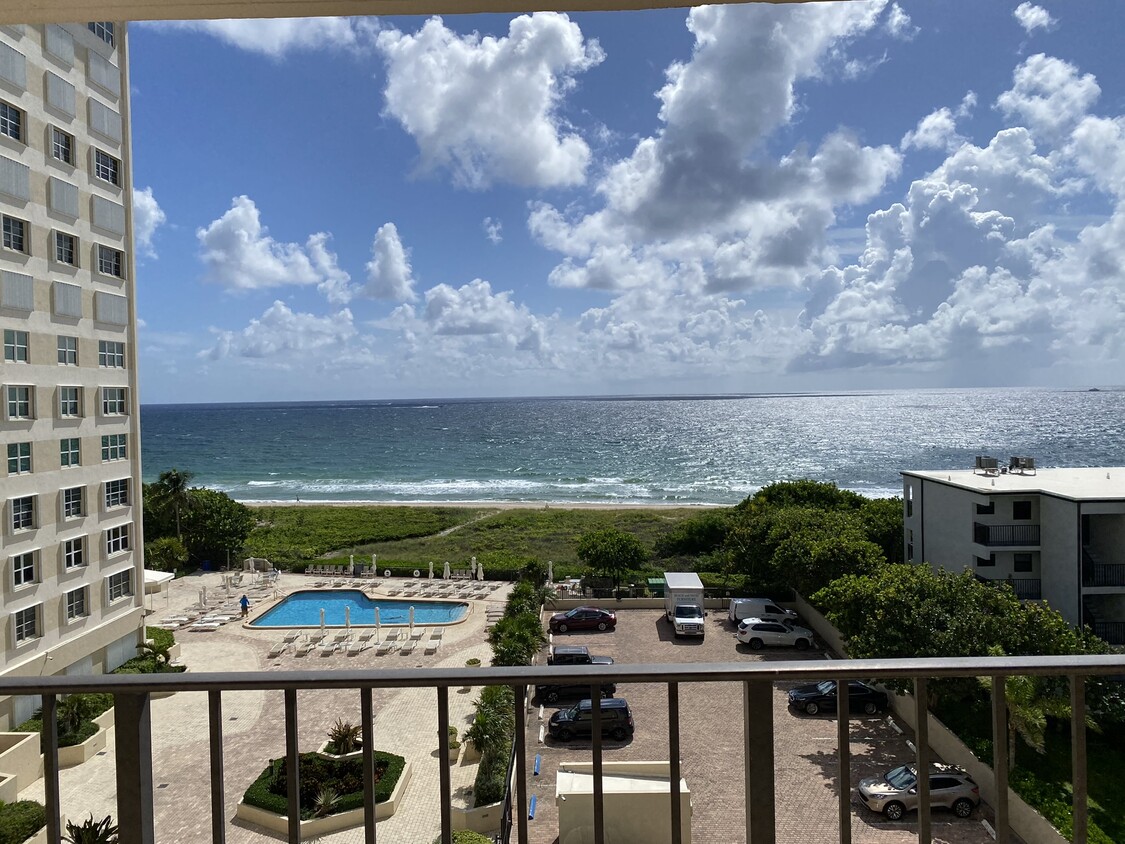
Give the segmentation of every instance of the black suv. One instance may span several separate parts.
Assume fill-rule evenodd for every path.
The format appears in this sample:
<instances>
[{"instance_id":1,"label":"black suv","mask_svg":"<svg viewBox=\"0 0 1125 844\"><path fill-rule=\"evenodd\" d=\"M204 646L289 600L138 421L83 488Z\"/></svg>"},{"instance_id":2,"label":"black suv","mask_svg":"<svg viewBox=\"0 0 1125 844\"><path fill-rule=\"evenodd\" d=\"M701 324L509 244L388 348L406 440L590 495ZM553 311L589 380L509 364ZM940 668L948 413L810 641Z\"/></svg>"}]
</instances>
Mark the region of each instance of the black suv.
<instances>
[{"instance_id":1,"label":"black suv","mask_svg":"<svg viewBox=\"0 0 1125 844\"><path fill-rule=\"evenodd\" d=\"M610 665L615 662L611 657L591 655L586 646L555 646L547 661L548 665Z\"/></svg>"},{"instance_id":2,"label":"black suv","mask_svg":"<svg viewBox=\"0 0 1125 844\"><path fill-rule=\"evenodd\" d=\"M588 738L592 736L593 713L591 700L585 699L572 708L559 710L551 716L548 726L550 736L561 741L567 741L575 737ZM601 732L603 738L609 737L615 740L622 741L632 736L634 731L634 721L627 702L624 698L609 698L601 701Z\"/></svg>"},{"instance_id":3,"label":"black suv","mask_svg":"<svg viewBox=\"0 0 1125 844\"><path fill-rule=\"evenodd\" d=\"M585 698L590 695L591 684L587 682L570 682L563 684L544 684L536 686L536 695L541 702L554 703L561 699ZM616 685L612 683L602 683L601 688L601 698L611 698L616 691Z\"/></svg>"}]
</instances>

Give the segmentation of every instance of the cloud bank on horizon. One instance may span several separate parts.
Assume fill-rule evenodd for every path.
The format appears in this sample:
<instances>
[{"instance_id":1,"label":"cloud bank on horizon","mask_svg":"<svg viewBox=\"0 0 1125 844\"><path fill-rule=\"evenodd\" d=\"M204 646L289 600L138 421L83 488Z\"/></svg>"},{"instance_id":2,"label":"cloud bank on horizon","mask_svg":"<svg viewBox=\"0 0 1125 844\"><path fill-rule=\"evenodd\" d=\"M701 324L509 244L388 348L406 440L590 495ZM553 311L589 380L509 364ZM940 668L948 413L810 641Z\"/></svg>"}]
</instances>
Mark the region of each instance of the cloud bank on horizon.
<instances>
[{"instance_id":1,"label":"cloud bank on horizon","mask_svg":"<svg viewBox=\"0 0 1125 844\"><path fill-rule=\"evenodd\" d=\"M145 302L142 346L214 388L213 398L297 398L681 391L1104 382L1122 369L1125 313L1125 89L1120 78L1103 80L1050 49L1070 17L1024 1L990 25L1009 34L1010 50L995 50L994 69L937 103L912 100L913 113L873 116L874 106L820 119L817 106L893 82L897 60L932 35L908 3L710 6L687 11L685 46L643 98L631 93L631 126L625 127L624 106L593 114L594 89L646 59L642 52L618 57L592 18L551 13L523 14L485 32L457 30L436 16L407 31L388 20L226 22L140 27L148 39L204 31L227 46L285 64L300 54L345 54L378 82L383 100L364 105L379 131L412 144L413 158L396 161L423 203L471 203L463 225L488 266L462 269L448 228L406 225L391 212L366 221L366 253L342 254L328 221L233 190L211 220L176 219L158 206L152 189L137 194L138 242L156 268L155 243L176 228L195 233L195 278L218 306L193 350L162 345L158 304Z\"/></svg>"}]
</instances>

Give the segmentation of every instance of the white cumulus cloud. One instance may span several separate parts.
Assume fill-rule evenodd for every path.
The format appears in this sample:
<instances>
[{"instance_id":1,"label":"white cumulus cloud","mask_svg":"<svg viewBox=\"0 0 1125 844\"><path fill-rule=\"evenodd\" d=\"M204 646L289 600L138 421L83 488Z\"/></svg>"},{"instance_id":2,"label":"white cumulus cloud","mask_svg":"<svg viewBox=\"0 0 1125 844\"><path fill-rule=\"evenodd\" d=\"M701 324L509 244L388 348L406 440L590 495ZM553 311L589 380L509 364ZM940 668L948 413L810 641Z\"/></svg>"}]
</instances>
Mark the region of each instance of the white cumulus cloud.
<instances>
[{"instance_id":1,"label":"white cumulus cloud","mask_svg":"<svg viewBox=\"0 0 1125 844\"><path fill-rule=\"evenodd\" d=\"M503 241L502 226L502 221L487 216L482 222L482 227L488 240L494 244L498 244Z\"/></svg>"},{"instance_id":2,"label":"white cumulus cloud","mask_svg":"<svg viewBox=\"0 0 1125 844\"><path fill-rule=\"evenodd\" d=\"M378 30L378 24L373 20L358 18L329 17L325 18L311 18L145 22L140 25L158 30L188 30L210 35L225 43L243 50L278 59L291 52L327 49L357 49L373 40Z\"/></svg>"},{"instance_id":3,"label":"white cumulus cloud","mask_svg":"<svg viewBox=\"0 0 1125 844\"><path fill-rule=\"evenodd\" d=\"M438 18L429 19L415 35L387 29L378 36L377 45L387 63L386 113L398 121L418 144L424 170L448 169L457 185L477 189L501 182L533 187L552 187L582 184L590 159L589 145L570 128L559 113L564 94L576 84L574 77L601 62L604 56L596 41L586 41L577 25L561 14L541 13L512 19L507 36L458 35Z\"/></svg>"},{"instance_id":4,"label":"white cumulus cloud","mask_svg":"<svg viewBox=\"0 0 1125 844\"><path fill-rule=\"evenodd\" d=\"M1100 88L1092 74L1081 75L1075 66L1063 60L1042 54L1037 54L1028 58L1014 71L1014 86L997 97L996 106L1007 117L1023 120L1032 131L1051 143L1063 140L1100 96Z\"/></svg>"},{"instance_id":5,"label":"white cumulus cloud","mask_svg":"<svg viewBox=\"0 0 1125 844\"><path fill-rule=\"evenodd\" d=\"M891 36L905 40L910 40L919 32L919 28L913 25L911 18L897 3L893 3L887 15L884 27Z\"/></svg>"},{"instance_id":6,"label":"white cumulus cloud","mask_svg":"<svg viewBox=\"0 0 1125 844\"><path fill-rule=\"evenodd\" d=\"M200 352L200 357L217 360L232 356L282 361L296 353L306 353L328 348L341 351L356 339L357 333L350 310L346 309L326 316L318 316L308 313L295 312L283 302L276 301L258 318L251 320L247 327L238 332L212 329L217 338L211 347Z\"/></svg>"},{"instance_id":7,"label":"white cumulus cloud","mask_svg":"<svg viewBox=\"0 0 1125 844\"><path fill-rule=\"evenodd\" d=\"M1022 28L1029 34L1038 29L1049 29L1057 22L1046 9L1028 2L1023 2L1014 10L1013 15Z\"/></svg>"},{"instance_id":8,"label":"white cumulus cloud","mask_svg":"<svg viewBox=\"0 0 1125 844\"><path fill-rule=\"evenodd\" d=\"M372 298L399 301L412 301L417 298L412 286L414 282L408 252L402 244L396 226L389 222L378 229L372 245L372 260L366 264L367 276L366 294Z\"/></svg>"},{"instance_id":9,"label":"white cumulus cloud","mask_svg":"<svg viewBox=\"0 0 1125 844\"><path fill-rule=\"evenodd\" d=\"M153 258L157 257L153 244L153 238L157 229L166 222L166 215L159 205L150 186L141 190L133 188L133 232L135 245L138 253Z\"/></svg>"}]
</instances>

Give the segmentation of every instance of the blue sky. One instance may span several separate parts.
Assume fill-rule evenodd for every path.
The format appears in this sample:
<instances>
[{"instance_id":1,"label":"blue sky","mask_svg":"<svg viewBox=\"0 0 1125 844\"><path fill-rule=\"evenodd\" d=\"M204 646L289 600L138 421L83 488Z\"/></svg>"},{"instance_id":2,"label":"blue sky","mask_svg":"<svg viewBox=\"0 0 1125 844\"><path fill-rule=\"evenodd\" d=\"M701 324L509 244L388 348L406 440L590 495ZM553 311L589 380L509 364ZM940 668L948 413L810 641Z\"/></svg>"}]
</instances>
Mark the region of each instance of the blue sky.
<instances>
[{"instance_id":1,"label":"blue sky","mask_svg":"<svg viewBox=\"0 0 1125 844\"><path fill-rule=\"evenodd\" d=\"M1125 78L1111 33L1125 30L1125 8L1111 0L1070 3L873 2L732 6L630 13L133 24L129 33L137 221L142 402L708 392L1121 383L1125 287Z\"/></svg>"}]
</instances>

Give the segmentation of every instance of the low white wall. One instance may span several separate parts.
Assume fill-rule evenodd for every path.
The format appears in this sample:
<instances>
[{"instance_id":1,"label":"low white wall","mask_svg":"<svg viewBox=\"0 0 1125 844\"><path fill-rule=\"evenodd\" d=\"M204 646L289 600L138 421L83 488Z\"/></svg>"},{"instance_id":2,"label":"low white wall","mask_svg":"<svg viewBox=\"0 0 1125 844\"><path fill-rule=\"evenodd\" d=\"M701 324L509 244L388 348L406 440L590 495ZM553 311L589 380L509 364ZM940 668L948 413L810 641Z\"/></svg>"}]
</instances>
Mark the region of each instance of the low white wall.
<instances>
[{"instance_id":1,"label":"low white wall","mask_svg":"<svg viewBox=\"0 0 1125 844\"><path fill-rule=\"evenodd\" d=\"M8 732L0 734L0 771L15 778L17 791L22 791L41 777L43 772L39 733L24 733Z\"/></svg>"},{"instance_id":2,"label":"low white wall","mask_svg":"<svg viewBox=\"0 0 1125 844\"><path fill-rule=\"evenodd\" d=\"M99 729L95 734L81 744L69 747L58 748L59 768L67 768L80 765L105 748L107 743L108 729L114 725L114 708L110 709L95 718L94 723L98 725Z\"/></svg>"},{"instance_id":3,"label":"low white wall","mask_svg":"<svg viewBox=\"0 0 1125 844\"><path fill-rule=\"evenodd\" d=\"M553 606L545 607L545 612L550 614L567 610L582 606L597 607L609 610L657 609L664 611L665 605L663 598L623 598L619 601L613 598L584 598L580 597L566 598L559 597L553 600ZM704 608L710 610L722 610L727 604L729 600L720 598L705 598L704 603Z\"/></svg>"},{"instance_id":4,"label":"low white wall","mask_svg":"<svg viewBox=\"0 0 1125 844\"><path fill-rule=\"evenodd\" d=\"M316 837L362 825L365 819L365 809L362 807L320 818L300 821L301 840L311 840ZM288 835L288 817L258 807L247 805L240 798L236 807L235 817L260 826L284 836ZM407 762L397 783L388 800L375 805L375 813L376 821L391 817L398 809L412 772L411 765Z\"/></svg>"},{"instance_id":5,"label":"low white wall","mask_svg":"<svg viewBox=\"0 0 1125 844\"><path fill-rule=\"evenodd\" d=\"M451 807L451 822L453 830L469 830L487 835L499 831L503 807L503 803L499 802L483 806L466 809L455 806Z\"/></svg>"}]
</instances>

